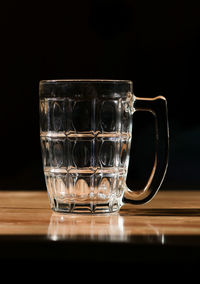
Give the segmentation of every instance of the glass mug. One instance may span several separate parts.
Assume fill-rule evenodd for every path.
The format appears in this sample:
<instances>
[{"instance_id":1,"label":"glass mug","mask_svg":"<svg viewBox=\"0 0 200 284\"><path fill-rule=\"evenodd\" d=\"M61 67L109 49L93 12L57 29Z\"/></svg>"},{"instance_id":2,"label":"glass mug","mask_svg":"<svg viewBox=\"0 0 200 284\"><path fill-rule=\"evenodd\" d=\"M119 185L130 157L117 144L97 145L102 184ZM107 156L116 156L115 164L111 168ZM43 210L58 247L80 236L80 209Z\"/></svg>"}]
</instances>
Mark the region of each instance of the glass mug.
<instances>
[{"instance_id":1,"label":"glass mug","mask_svg":"<svg viewBox=\"0 0 200 284\"><path fill-rule=\"evenodd\" d=\"M141 204L146 203L154 197L162 183L166 172L168 161L168 137L169 137L166 99L161 96L153 98L139 98L134 95L132 81L122 80L44 80L39 83L40 106L40 133L44 172L47 189L51 207L55 212L70 213L109 213L118 211L124 203ZM126 185L132 132L132 116L134 111L149 111L155 116L155 141L156 145L154 165L146 186L143 190L128 189Z\"/></svg>"}]
</instances>

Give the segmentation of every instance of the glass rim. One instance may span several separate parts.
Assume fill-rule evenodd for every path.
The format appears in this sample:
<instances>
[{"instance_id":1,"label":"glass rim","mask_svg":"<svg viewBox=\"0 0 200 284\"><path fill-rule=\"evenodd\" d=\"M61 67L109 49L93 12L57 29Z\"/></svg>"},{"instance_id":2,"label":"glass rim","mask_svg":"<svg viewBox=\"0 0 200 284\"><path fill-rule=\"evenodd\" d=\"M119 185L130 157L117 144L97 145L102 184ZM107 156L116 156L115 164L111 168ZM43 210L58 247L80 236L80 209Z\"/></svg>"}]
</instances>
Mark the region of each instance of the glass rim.
<instances>
[{"instance_id":1,"label":"glass rim","mask_svg":"<svg viewBox=\"0 0 200 284\"><path fill-rule=\"evenodd\" d=\"M67 82L72 83L123 83L132 84L132 81L130 80L110 79L48 79L46 80L40 80L39 82L40 84L47 83L63 83Z\"/></svg>"}]
</instances>

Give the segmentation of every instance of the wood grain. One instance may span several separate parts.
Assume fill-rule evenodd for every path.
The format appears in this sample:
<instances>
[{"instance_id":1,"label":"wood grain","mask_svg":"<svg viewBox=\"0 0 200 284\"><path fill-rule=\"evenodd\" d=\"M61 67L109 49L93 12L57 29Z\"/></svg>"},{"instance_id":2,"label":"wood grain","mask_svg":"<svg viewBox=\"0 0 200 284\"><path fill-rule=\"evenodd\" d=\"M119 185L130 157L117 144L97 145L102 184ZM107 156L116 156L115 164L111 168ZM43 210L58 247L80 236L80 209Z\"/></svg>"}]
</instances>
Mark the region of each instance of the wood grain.
<instances>
[{"instance_id":1,"label":"wood grain","mask_svg":"<svg viewBox=\"0 0 200 284\"><path fill-rule=\"evenodd\" d=\"M145 205L140 206L124 205L118 213L102 215L95 215L61 214L53 212L50 208L47 193L46 191L0 191L0 235L39 235L51 240L64 239L74 239L101 240L126 241L137 236L152 236L160 238L169 235L200 235L200 191L191 191L160 191L152 201Z\"/></svg>"}]
</instances>

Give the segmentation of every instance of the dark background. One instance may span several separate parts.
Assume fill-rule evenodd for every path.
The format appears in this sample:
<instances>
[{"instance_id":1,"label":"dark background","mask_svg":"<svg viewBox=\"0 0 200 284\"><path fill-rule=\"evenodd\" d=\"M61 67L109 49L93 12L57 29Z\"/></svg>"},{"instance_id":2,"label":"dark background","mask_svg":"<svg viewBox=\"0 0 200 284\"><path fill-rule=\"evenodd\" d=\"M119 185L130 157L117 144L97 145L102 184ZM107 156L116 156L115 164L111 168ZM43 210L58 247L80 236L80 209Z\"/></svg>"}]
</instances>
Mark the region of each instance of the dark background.
<instances>
[{"instance_id":1,"label":"dark background","mask_svg":"<svg viewBox=\"0 0 200 284\"><path fill-rule=\"evenodd\" d=\"M38 98L38 86L39 80L64 78L129 79L134 82L134 91L137 97L151 97L164 94L168 101L170 133L170 156L168 172L162 188L169 189L198 189L200 185L200 128L199 107L200 25L199 8L191 1L148 1L108 0L94 1L85 0L83 1L66 1L64 5L56 1L47 5L28 2L21 4L17 1L1 4L0 31L1 48L0 59L1 76L0 117L1 125L0 170L0 189L45 189L42 167L39 136ZM138 113L134 117L133 142L128 182L141 186L145 181L152 162L152 147L150 141L153 134L152 118L147 114Z\"/></svg>"}]
</instances>

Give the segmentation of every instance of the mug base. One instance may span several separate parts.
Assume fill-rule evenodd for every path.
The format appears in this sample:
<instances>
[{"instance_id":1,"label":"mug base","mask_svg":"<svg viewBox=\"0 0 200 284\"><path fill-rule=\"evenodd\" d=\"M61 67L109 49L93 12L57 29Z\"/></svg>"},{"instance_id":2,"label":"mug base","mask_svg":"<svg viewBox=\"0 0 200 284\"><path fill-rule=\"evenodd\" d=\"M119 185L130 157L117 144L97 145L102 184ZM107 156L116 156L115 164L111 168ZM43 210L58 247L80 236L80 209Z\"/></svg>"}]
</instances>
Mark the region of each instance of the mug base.
<instances>
[{"instance_id":1,"label":"mug base","mask_svg":"<svg viewBox=\"0 0 200 284\"><path fill-rule=\"evenodd\" d=\"M68 203L59 201L54 199L53 204L51 207L52 210L59 213L73 213L82 214L86 213L90 214L113 213L119 211L121 205L120 203L116 201L117 202L97 203L92 202L84 203L78 203L72 202Z\"/></svg>"}]
</instances>

